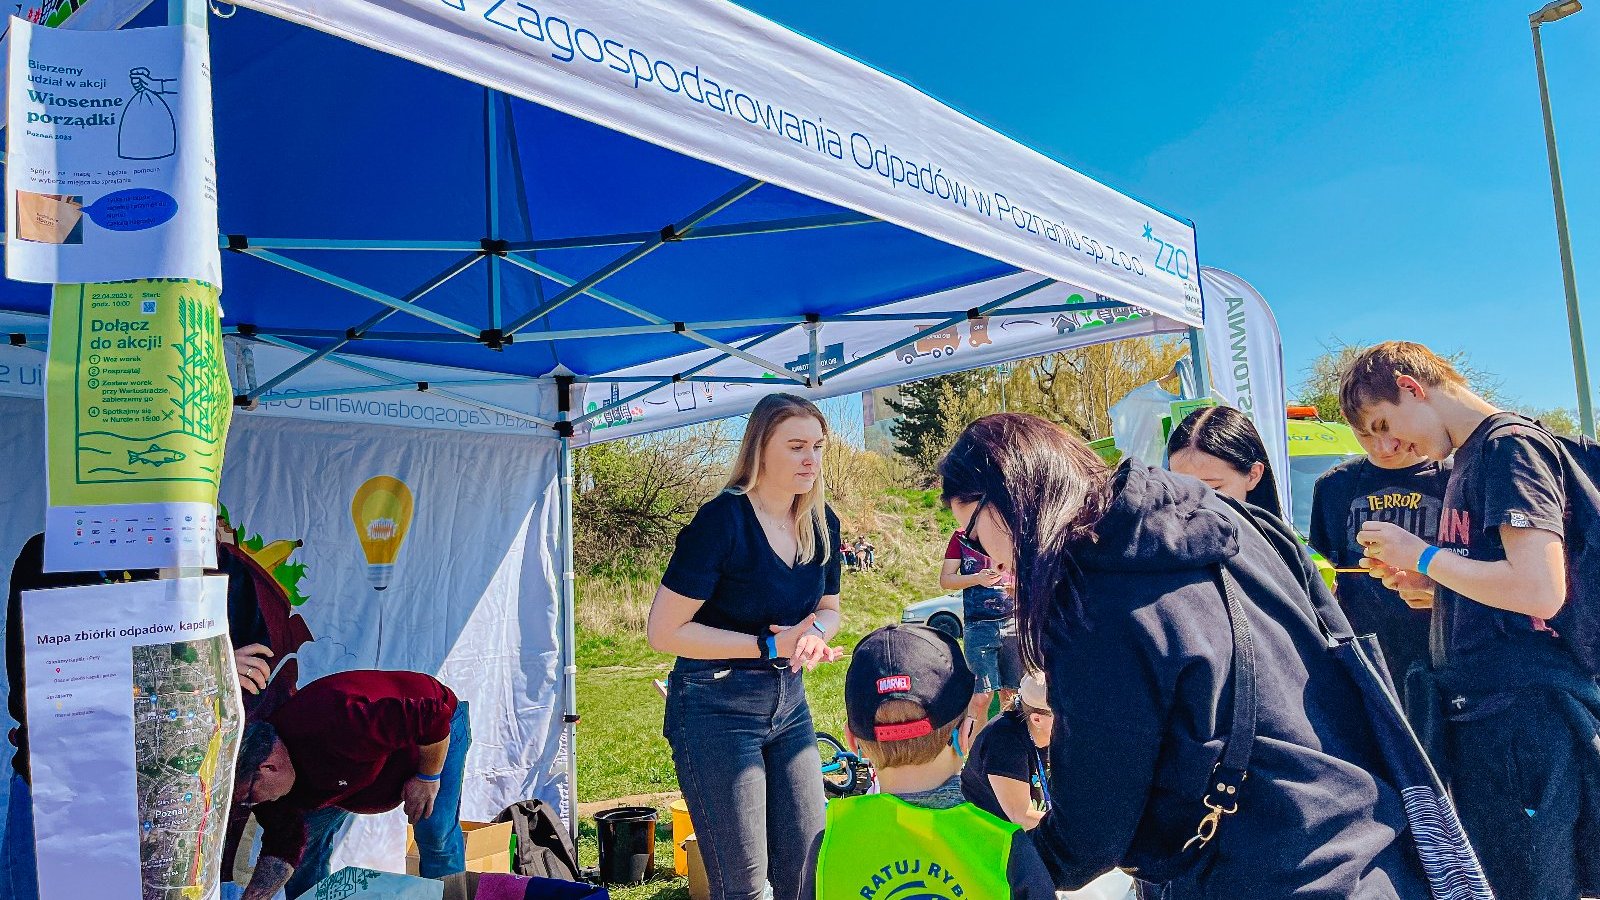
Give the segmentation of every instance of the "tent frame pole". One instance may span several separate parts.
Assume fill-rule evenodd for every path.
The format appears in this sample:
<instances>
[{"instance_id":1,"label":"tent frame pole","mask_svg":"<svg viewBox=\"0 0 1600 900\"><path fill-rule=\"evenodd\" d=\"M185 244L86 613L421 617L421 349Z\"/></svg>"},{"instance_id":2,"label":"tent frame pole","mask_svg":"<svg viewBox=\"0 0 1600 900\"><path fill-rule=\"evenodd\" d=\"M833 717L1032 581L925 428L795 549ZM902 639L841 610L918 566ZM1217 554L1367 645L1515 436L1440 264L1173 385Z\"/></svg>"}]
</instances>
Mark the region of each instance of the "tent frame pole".
<instances>
[{"instance_id":1,"label":"tent frame pole","mask_svg":"<svg viewBox=\"0 0 1600 900\"><path fill-rule=\"evenodd\" d=\"M247 236L249 247L273 250L419 251L448 251L465 252L483 249L481 240L373 239L261 237ZM679 240L686 241L766 235L836 227L879 224L881 220L854 213L838 213L698 227L677 236ZM529 253L547 250L588 249L641 244L659 236L659 232L629 232L611 234L550 238L505 242L506 253ZM231 246L230 235L219 235L219 247L226 249Z\"/></svg>"},{"instance_id":2,"label":"tent frame pole","mask_svg":"<svg viewBox=\"0 0 1600 900\"><path fill-rule=\"evenodd\" d=\"M348 331L333 343L318 350L310 356L299 361L271 379L247 392L244 396L247 402L257 399L305 369L340 349L352 341L364 337L369 331L401 310L393 307L381 311ZM409 303L414 303L433 290L472 266L476 261L476 257L465 257L406 295L403 299Z\"/></svg>"},{"instance_id":3,"label":"tent frame pole","mask_svg":"<svg viewBox=\"0 0 1600 900\"><path fill-rule=\"evenodd\" d=\"M602 415L608 410L629 403L665 386L678 382L689 376L694 375L729 358L729 354L722 353L681 373L667 378L656 379L646 387L606 405L599 407L572 420L575 426ZM790 326L784 326L751 339L740 345L738 349L745 350L785 333ZM587 383L596 379L586 379Z\"/></svg>"},{"instance_id":4,"label":"tent frame pole","mask_svg":"<svg viewBox=\"0 0 1600 900\"><path fill-rule=\"evenodd\" d=\"M1054 279L1046 278L1017 290L963 313L945 318L938 324L919 330L910 336L836 368L823 376L819 376L819 383L834 379L924 338L964 321L985 316L988 312L1056 283Z\"/></svg>"},{"instance_id":5,"label":"tent frame pole","mask_svg":"<svg viewBox=\"0 0 1600 900\"><path fill-rule=\"evenodd\" d=\"M1188 339L1191 363L1194 371L1196 398L1206 398L1211 396L1209 373L1206 361L1204 334L1202 329L1191 326L1188 330Z\"/></svg>"},{"instance_id":6,"label":"tent frame pole","mask_svg":"<svg viewBox=\"0 0 1600 900\"><path fill-rule=\"evenodd\" d=\"M422 307L310 265L267 251L253 248L237 251L257 259L282 267L398 310L453 331L477 338L482 331L453 318ZM470 263L475 263L482 255L481 250L470 257Z\"/></svg>"},{"instance_id":7,"label":"tent frame pole","mask_svg":"<svg viewBox=\"0 0 1600 900\"><path fill-rule=\"evenodd\" d=\"M485 134L486 223L485 234L489 241L498 243L500 214L499 193L499 160L498 145L500 129L500 109L498 92L485 86L485 112L484 116ZM502 323L502 264L504 252L488 252L488 330L499 331Z\"/></svg>"},{"instance_id":8,"label":"tent frame pole","mask_svg":"<svg viewBox=\"0 0 1600 900\"><path fill-rule=\"evenodd\" d=\"M407 390L421 390L426 386L427 390L452 401L548 428L554 428L555 422L525 412L491 404L450 391L434 389L430 384L409 379L362 364L343 356L335 355L327 357L328 362L387 382L392 389ZM255 341L309 355L315 352L311 349L280 338L259 334L250 338ZM273 402L275 397L263 397L264 402Z\"/></svg>"},{"instance_id":9,"label":"tent frame pole","mask_svg":"<svg viewBox=\"0 0 1600 900\"><path fill-rule=\"evenodd\" d=\"M747 179L679 222L662 229L660 233L601 267L544 304L511 322L504 331L509 335L514 334L615 274L644 258L668 242L678 241L700 223L725 209L757 189L764 183L758 179Z\"/></svg>"},{"instance_id":10,"label":"tent frame pole","mask_svg":"<svg viewBox=\"0 0 1600 900\"><path fill-rule=\"evenodd\" d=\"M577 667L575 660L575 579L573 515L574 461L570 426L560 429L559 468L559 535L561 567L560 591L561 631L560 661L563 675L562 694L563 742L565 746L568 808L565 812L570 833L575 843L578 835L577 725L579 721L576 686ZM564 426L569 420L571 404L571 383L563 378L557 385L559 400L558 421Z\"/></svg>"}]
</instances>

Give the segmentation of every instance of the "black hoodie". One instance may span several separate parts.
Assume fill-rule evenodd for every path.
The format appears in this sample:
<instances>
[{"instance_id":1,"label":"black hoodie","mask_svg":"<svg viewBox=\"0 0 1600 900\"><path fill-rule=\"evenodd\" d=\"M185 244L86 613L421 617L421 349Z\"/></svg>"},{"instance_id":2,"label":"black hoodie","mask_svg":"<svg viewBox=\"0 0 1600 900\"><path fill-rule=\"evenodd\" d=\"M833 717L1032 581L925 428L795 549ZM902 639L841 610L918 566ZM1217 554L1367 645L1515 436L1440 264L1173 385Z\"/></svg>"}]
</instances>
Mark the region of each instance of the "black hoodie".
<instances>
[{"instance_id":1,"label":"black hoodie","mask_svg":"<svg viewBox=\"0 0 1600 900\"><path fill-rule=\"evenodd\" d=\"M1071 553L1081 569L1086 623L1070 625L1059 607L1047 621L1048 693L1058 720L1051 748L1053 808L1034 834L1038 849L1060 886L1077 887L1115 866L1151 880L1165 880L1161 864L1176 858L1206 812L1199 802L1232 720L1232 634L1213 566L1223 562L1239 582L1255 647L1259 701L1257 737L1237 813L1222 820L1211 860L1202 871L1174 880L1169 898L1428 898L1428 891L1408 837L1399 793L1376 777L1378 751L1353 684L1327 649L1303 587L1261 533L1201 482L1133 462L1118 470L1110 509L1096 528L1096 540L1077 543Z\"/></svg>"}]
</instances>

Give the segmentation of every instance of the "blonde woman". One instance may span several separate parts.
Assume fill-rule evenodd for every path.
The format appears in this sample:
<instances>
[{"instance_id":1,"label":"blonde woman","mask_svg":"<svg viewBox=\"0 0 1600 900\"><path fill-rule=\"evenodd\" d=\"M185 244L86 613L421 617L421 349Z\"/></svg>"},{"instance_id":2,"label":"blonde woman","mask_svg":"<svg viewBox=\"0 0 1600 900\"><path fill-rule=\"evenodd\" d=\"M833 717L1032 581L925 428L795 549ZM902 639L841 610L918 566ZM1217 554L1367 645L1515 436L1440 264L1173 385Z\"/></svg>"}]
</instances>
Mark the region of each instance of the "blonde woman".
<instances>
[{"instance_id":1,"label":"blonde woman","mask_svg":"<svg viewBox=\"0 0 1600 900\"><path fill-rule=\"evenodd\" d=\"M797 899L806 852L823 826L823 795L813 722L804 691L803 673L842 655L829 644L840 625L840 523L826 504L821 461L829 429L818 407L801 397L776 393L761 400L753 410L726 488L702 507L680 535L649 615L648 636L652 648L678 657L668 682L664 730L696 831L713 900L759 900L770 881L776 900Z\"/></svg>"}]
</instances>

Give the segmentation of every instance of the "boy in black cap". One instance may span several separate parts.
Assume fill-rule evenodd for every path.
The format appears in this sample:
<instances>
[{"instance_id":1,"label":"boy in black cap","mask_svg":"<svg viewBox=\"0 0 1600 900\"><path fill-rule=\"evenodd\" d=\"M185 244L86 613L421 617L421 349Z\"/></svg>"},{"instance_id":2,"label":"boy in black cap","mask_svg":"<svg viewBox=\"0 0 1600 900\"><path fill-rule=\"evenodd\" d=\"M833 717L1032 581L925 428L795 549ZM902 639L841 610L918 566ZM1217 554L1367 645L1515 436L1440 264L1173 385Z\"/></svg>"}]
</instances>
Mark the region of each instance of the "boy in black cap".
<instances>
[{"instance_id":1,"label":"boy in black cap","mask_svg":"<svg viewBox=\"0 0 1600 900\"><path fill-rule=\"evenodd\" d=\"M882 627L856 645L846 676L845 701L851 744L876 765L882 794L833 800L828 806L826 828L811 849L802 885L801 900L886 900L907 895L965 900L1055 900L1055 890L1027 832L964 801L960 781L961 761L951 741L971 696L975 679L955 639L935 629L914 625Z\"/></svg>"}]
</instances>

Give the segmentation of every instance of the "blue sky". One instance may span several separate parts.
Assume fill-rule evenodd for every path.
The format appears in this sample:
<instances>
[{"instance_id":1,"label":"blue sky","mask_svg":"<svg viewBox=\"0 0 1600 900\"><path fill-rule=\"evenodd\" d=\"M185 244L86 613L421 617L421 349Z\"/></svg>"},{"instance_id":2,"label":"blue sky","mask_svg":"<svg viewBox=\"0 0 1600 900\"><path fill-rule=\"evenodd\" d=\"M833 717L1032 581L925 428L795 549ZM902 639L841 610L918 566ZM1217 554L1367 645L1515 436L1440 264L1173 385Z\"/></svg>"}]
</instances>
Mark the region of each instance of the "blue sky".
<instances>
[{"instance_id":1,"label":"blue sky","mask_svg":"<svg viewBox=\"0 0 1600 900\"><path fill-rule=\"evenodd\" d=\"M1411 338L1444 350L1465 350L1476 364L1502 377L1507 394L1536 407L1576 406L1544 141L1527 18L1540 1L1428 3L1150 3L743 0L744 5L911 82L955 107L1084 172L1195 220L1201 262L1235 271L1259 288L1280 318L1291 385L1324 342ZM1600 0L1590 9L1544 28L1545 51L1562 159L1580 295L1588 297L1591 350L1600 344L1600 114Z\"/></svg>"}]
</instances>

